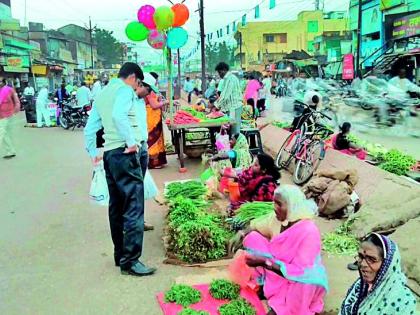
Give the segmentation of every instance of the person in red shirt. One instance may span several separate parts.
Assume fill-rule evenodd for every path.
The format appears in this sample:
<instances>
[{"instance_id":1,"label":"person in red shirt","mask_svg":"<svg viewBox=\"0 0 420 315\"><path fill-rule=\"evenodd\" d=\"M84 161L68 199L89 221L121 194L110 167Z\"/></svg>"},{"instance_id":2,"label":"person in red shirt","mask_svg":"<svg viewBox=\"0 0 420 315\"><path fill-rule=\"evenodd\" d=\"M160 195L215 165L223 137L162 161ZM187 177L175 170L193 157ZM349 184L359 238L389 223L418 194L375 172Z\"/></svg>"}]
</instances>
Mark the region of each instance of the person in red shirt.
<instances>
[{"instance_id":1,"label":"person in red shirt","mask_svg":"<svg viewBox=\"0 0 420 315\"><path fill-rule=\"evenodd\" d=\"M4 158L8 159L12 158L16 156L16 152L10 137L10 128L12 119L14 115L20 111L20 102L18 96L13 88L8 86L6 81L4 78L0 78L0 146L4 146L5 152Z\"/></svg>"}]
</instances>

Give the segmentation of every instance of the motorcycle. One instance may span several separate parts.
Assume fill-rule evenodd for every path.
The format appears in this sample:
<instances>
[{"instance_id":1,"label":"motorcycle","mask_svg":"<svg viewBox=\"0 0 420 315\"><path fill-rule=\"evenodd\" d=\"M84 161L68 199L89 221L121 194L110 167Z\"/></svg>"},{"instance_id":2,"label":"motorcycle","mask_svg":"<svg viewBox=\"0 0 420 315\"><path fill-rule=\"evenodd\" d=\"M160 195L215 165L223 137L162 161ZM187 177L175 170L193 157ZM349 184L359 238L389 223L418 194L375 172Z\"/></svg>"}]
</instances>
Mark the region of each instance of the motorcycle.
<instances>
[{"instance_id":1,"label":"motorcycle","mask_svg":"<svg viewBox=\"0 0 420 315\"><path fill-rule=\"evenodd\" d=\"M73 107L74 103L70 98L70 101L63 101L61 108L60 114L59 116L60 124L63 128L67 130L71 128L73 130L76 128L84 128L87 123L89 115L88 113L91 109L91 105L86 105L82 107Z\"/></svg>"}]
</instances>

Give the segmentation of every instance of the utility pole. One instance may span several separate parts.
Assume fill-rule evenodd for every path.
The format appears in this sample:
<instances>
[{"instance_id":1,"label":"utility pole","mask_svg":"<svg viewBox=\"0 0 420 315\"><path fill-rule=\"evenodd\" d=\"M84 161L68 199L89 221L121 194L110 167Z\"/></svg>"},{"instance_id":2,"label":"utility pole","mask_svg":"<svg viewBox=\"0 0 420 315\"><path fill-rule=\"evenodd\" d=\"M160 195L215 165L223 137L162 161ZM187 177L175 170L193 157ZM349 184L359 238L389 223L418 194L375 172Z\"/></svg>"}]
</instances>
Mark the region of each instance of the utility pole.
<instances>
[{"instance_id":1,"label":"utility pole","mask_svg":"<svg viewBox=\"0 0 420 315\"><path fill-rule=\"evenodd\" d=\"M90 41L91 58L91 69L94 69L94 64L93 47L93 32L91 20L91 18L89 15L89 25Z\"/></svg>"},{"instance_id":2,"label":"utility pole","mask_svg":"<svg viewBox=\"0 0 420 315\"><path fill-rule=\"evenodd\" d=\"M178 49L177 52L178 72L178 76L175 94L176 95L180 98L181 96L181 64L180 49Z\"/></svg>"},{"instance_id":3,"label":"utility pole","mask_svg":"<svg viewBox=\"0 0 420 315\"><path fill-rule=\"evenodd\" d=\"M24 26L28 25L27 24L27 0L24 0Z\"/></svg>"},{"instance_id":4,"label":"utility pole","mask_svg":"<svg viewBox=\"0 0 420 315\"><path fill-rule=\"evenodd\" d=\"M204 0L200 0L199 10L200 14L200 28L201 48L201 67L202 85L202 89L203 93L207 88L206 75L206 70L205 49L205 39L204 18Z\"/></svg>"},{"instance_id":5,"label":"utility pole","mask_svg":"<svg viewBox=\"0 0 420 315\"><path fill-rule=\"evenodd\" d=\"M357 52L355 70L358 78L361 78L362 74L361 73L360 65L361 47L362 37L361 33L362 25L362 0L359 0L358 3L358 18L357 37Z\"/></svg>"}]
</instances>

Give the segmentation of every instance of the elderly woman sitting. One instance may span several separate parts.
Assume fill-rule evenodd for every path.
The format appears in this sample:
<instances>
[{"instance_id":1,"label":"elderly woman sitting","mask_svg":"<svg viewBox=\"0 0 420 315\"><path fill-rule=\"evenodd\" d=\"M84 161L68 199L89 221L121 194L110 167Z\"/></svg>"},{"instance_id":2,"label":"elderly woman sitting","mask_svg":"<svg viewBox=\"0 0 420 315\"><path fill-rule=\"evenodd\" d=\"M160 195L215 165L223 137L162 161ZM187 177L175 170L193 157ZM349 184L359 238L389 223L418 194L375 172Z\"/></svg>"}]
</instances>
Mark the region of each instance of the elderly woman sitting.
<instances>
[{"instance_id":1,"label":"elderly woman sitting","mask_svg":"<svg viewBox=\"0 0 420 315\"><path fill-rule=\"evenodd\" d=\"M397 245L387 237L376 233L371 233L361 244L356 259L359 269L360 277L351 287L342 305L340 315L361 315L365 314L370 315L393 315L402 314L407 315L416 313L416 300L410 290L406 285L406 278L401 269L401 257Z\"/></svg>"},{"instance_id":2,"label":"elderly woman sitting","mask_svg":"<svg viewBox=\"0 0 420 315\"><path fill-rule=\"evenodd\" d=\"M240 232L231 242L231 250L234 250L243 237L243 245L246 251L245 262L252 270L250 282L261 287L271 309L268 315L279 315L288 314L310 315L322 312L324 304L323 299L328 287L327 275L321 260L321 238L319 230L312 219L317 213L317 208L314 202L307 199L297 186L284 185L276 189L274 199L274 213L263 219L251 223L251 227L244 232Z\"/></svg>"}]
</instances>

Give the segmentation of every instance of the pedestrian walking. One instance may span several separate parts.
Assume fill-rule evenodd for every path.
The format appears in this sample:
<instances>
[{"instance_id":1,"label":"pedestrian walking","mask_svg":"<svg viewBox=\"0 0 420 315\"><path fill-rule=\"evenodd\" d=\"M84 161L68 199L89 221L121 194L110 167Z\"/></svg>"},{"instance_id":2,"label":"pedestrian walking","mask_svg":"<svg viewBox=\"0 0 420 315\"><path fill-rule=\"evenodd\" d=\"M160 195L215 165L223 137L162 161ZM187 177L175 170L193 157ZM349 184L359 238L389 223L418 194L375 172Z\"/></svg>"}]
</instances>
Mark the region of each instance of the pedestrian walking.
<instances>
[{"instance_id":1,"label":"pedestrian walking","mask_svg":"<svg viewBox=\"0 0 420 315\"><path fill-rule=\"evenodd\" d=\"M185 82L184 85L184 90L188 95L188 104L191 104L192 100L192 94L194 91L194 85L192 81L191 83L190 77L187 77Z\"/></svg>"},{"instance_id":2,"label":"pedestrian walking","mask_svg":"<svg viewBox=\"0 0 420 315\"><path fill-rule=\"evenodd\" d=\"M51 127L51 125L50 112L48 108L49 102L49 94L48 89L45 85L40 91L37 98L36 103L36 107L37 127L41 129L44 125L44 122L46 127Z\"/></svg>"},{"instance_id":3,"label":"pedestrian walking","mask_svg":"<svg viewBox=\"0 0 420 315\"><path fill-rule=\"evenodd\" d=\"M26 118L27 125L33 124L36 123L36 116L34 100L35 93L35 89L31 86L29 82L25 82L25 87L24 89L23 96L26 101L25 107L24 107Z\"/></svg>"},{"instance_id":4,"label":"pedestrian walking","mask_svg":"<svg viewBox=\"0 0 420 315\"><path fill-rule=\"evenodd\" d=\"M101 81L98 79L96 79L94 84L93 84L91 93L92 95L92 99L95 100L97 96L98 96L102 89Z\"/></svg>"},{"instance_id":5,"label":"pedestrian walking","mask_svg":"<svg viewBox=\"0 0 420 315\"><path fill-rule=\"evenodd\" d=\"M229 67L227 63L222 62L217 65L215 69L218 73L220 77L223 81L223 89L219 98L215 103L215 107L219 109L226 114L228 114L235 122L231 127L231 134L234 135L239 134L241 126L242 102L243 102L242 93L239 80L233 73L229 72Z\"/></svg>"},{"instance_id":6,"label":"pedestrian walking","mask_svg":"<svg viewBox=\"0 0 420 315\"><path fill-rule=\"evenodd\" d=\"M143 72L137 64L128 62L121 67L118 78L112 79L97 98L92 109L84 132L87 150L95 166L103 159L99 155L96 146L96 134L103 126L105 143L103 158L110 198L109 203L109 218L112 238L114 246L114 253L115 265L120 267L122 275L145 276L153 274L157 269L148 267L139 261L142 254L144 227L144 184L143 180L148 161L147 147L146 118L139 115L138 110L138 97L134 92L139 86L144 78Z\"/></svg>"},{"instance_id":7,"label":"pedestrian walking","mask_svg":"<svg viewBox=\"0 0 420 315\"><path fill-rule=\"evenodd\" d=\"M14 89L6 84L8 83L4 78L0 78L0 145L4 148L5 154L3 157L7 160L16 156L16 152L10 137L10 129L13 118L14 115L20 111L20 102L18 97Z\"/></svg>"}]
</instances>

